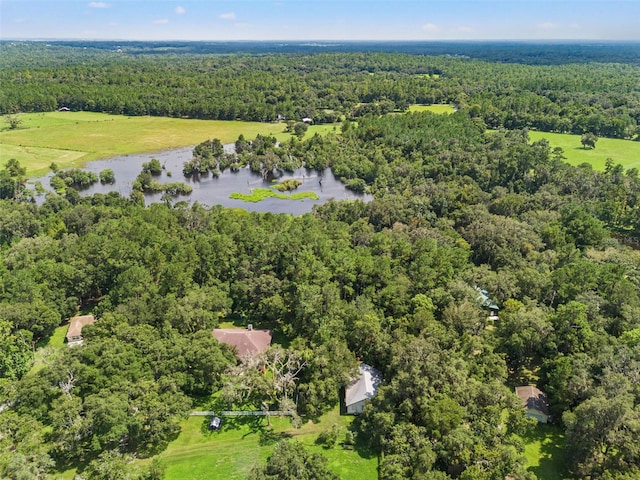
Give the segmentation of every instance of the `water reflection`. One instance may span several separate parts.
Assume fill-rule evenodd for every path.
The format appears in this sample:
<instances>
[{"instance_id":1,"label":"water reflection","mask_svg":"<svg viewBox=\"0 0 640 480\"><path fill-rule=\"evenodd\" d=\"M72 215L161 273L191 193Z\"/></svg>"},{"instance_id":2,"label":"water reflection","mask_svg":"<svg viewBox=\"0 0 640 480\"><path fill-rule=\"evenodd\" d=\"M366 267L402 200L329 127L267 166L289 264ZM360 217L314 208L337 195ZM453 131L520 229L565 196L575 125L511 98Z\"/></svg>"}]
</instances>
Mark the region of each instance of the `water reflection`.
<instances>
[{"instance_id":1,"label":"water reflection","mask_svg":"<svg viewBox=\"0 0 640 480\"><path fill-rule=\"evenodd\" d=\"M201 175L188 178L182 174L183 163L191 158L193 147L187 147L151 154L145 154L120 156L88 163L85 169L97 174L101 171L108 168L114 171L116 182L111 185L104 185L98 182L88 188L81 190L81 195L104 194L115 191L128 198L132 189L132 184L142 169L142 164L154 158L158 159L164 169L162 175L154 179L161 183L183 182L191 186L194 191L189 195L174 197L174 202L183 200L190 203L197 202L208 206L219 205L259 212L286 213L297 215L310 212L313 206L324 203L329 200L358 199L368 202L373 198L369 195L357 194L346 189L343 184L336 179L330 169L326 169L320 176L316 171L301 168L292 173L285 173L277 180L298 179L303 183L295 192L314 192L319 196L319 200L289 200L269 198L256 203L246 202L229 198L232 192L249 193L255 188L267 188L271 184L270 180L265 182L259 174L255 174L246 167L237 172L225 171L217 178L210 175ZM161 201L162 193L144 195L147 204ZM32 181L40 181L45 189L52 190L49 184L52 174ZM38 202L44 201L44 195L36 198Z\"/></svg>"}]
</instances>

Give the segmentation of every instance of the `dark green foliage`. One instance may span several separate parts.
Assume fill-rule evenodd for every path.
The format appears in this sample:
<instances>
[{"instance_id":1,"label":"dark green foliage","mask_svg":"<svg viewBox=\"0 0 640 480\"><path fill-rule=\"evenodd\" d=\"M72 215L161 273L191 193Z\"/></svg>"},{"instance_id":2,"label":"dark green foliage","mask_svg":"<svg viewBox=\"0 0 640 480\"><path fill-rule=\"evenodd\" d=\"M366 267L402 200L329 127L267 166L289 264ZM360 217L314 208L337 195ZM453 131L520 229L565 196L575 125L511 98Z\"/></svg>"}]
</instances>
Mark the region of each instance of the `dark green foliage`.
<instances>
[{"instance_id":1,"label":"dark green foliage","mask_svg":"<svg viewBox=\"0 0 640 480\"><path fill-rule=\"evenodd\" d=\"M584 148L586 149L587 147L591 149L594 149L598 139L598 137L592 133L588 132L589 133L584 133L581 137L581 142Z\"/></svg>"},{"instance_id":2,"label":"dark green foliage","mask_svg":"<svg viewBox=\"0 0 640 480\"><path fill-rule=\"evenodd\" d=\"M279 191L292 191L297 189L303 183L299 180L295 179L288 179L281 182L277 185L273 187Z\"/></svg>"},{"instance_id":3,"label":"dark green foliage","mask_svg":"<svg viewBox=\"0 0 640 480\"><path fill-rule=\"evenodd\" d=\"M5 199L20 200L25 190L25 180L26 168L22 167L17 159L10 159L2 170L0 170L0 200Z\"/></svg>"},{"instance_id":4,"label":"dark green foliage","mask_svg":"<svg viewBox=\"0 0 640 480\"><path fill-rule=\"evenodd\" d=\"M327 468L327 459L320 454L309 452L301 443L294 441L282 441L276 445L274 452L268 460L266 465L261 467L257 466L252 470L248 478L250 480L266 480L271 479L276 480L337 480L339 477Z\"/></svg>"},{"instance_id":5,"label":"dark green foliage","mask_svg":"<svg viewBox=\"0 0 640 480\"><path fill-rule=\"evenodd\" d=\"M114 173L112 169L103 169L99 174L100 182L103 184L111 184L115 183L115 177Z\"/></svg>"},{"instance_id":6,"label":"dark green foliage","mask_svg":"<svg viewBox=\"0 0 640 480\"><path fill-rule=\"evenodd\" d=\"M3 66L0 76L3 94L0 112L27 111L54 111L62 104L72 109L131 115L150 115L233 120L274 121L282 114L288 119L313 118L315 123L333 122L344 116L381 115L395 110L402 111L410 104L452 103L491 128L532 129L581 134L589 132L601 137L632 138L638 126L640 115L637 89L638 65L635 45L582 48L573 45L560 51L580 61L568 64L566 57L550 60L536 50L522 57L523 44L516 47L453 45L429 47L429 51L441 56L426 56L422 50L412 54L368 52L310 54L306 52L259 55L212 55L195 48L198 54L181 56L134 47L135 55L112 55L112 48L83 50L84 45L41 47L30 43L3 50ZM583 63L595 53L609 51L610 55L596 55L598 63ZM470 60L468 51L457 58L451 51L473 50ZM523 65L504 60L515 56ZM499 62L482 61L478 58L499 58ZM615 58L621 58L628 63L613 63ZM25 64L25 56L32 60Z\"/></svg>"},{"instance_id":7,"label":"dark green foliage","mask_svg":"<svg viewBox=\"0 0 640 480\"><path fill-rule=\"evenodd\" d=\"M51 186L55 189L57 193L64 193L68 187L75 187L80 188L89 186L98 181L98 177L95 173L79 169L67 169L69 170L57 171L50 181Z\"/></svg>"},{"instance_id":8,"label":"dark green foliage","mask_svg":"<svg viewBox=\"0 0 640 480\"><path fill-rule=\"evenodd\" d=\"M154 176L161 175L163 167L160 163L156 158L153 158L148 162L143 163L142 167L142 171L147 172Z\"/></svg>"}]
</instances>

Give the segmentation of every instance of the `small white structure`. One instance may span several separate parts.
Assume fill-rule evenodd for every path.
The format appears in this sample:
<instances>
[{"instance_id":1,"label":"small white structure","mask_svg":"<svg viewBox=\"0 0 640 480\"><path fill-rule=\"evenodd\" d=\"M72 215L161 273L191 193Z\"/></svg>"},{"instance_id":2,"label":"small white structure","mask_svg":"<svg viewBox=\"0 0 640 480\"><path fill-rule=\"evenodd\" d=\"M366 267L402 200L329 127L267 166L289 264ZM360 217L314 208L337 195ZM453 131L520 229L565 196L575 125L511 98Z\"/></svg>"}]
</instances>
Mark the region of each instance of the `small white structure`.
<instances>
[{"instance_id":1,"label":"small white structure","mask_svg":"<svg viewBox=\"0 0 640 480\"><path fill-rule=\"evenodd\" d=\"M308 117L304 117L303 119L302 117L302 122L305 123L310 124L314 121L312 119Z\"/></svg>"},{"instance_id":2,"label":"small white structure","mask_svg":"<svg viewBox=\"0 0 640 480\"><path fill-rule=\"evenodd\" d=\"M377 370L370 366L364 363L359 366L359 375L357 379L345 389L345 401L346 413L356 415L361 413L367 400L373 398L377 391L378 387L382 380L381 374Z\"/></svg>"}]
</instances>

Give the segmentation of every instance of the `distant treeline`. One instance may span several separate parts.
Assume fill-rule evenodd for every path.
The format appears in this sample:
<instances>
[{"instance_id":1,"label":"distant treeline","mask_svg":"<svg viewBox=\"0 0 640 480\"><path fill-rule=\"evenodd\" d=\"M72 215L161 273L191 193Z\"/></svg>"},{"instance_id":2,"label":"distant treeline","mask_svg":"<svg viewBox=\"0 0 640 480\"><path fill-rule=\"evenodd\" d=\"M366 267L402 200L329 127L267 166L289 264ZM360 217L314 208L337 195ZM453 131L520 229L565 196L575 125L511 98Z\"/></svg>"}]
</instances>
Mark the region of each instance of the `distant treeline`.
<instances>
[{"instance_id":1,"label":"distant treeline","mask_svg":"<svg viewBox=\"0 0 640 480\"><path fill-rule=\"evenodd\" d=\"M86 49L79 44L47 46L35 43L0 45L0 81L3 86L0 96L0 113L50 111L63 108L131 115L146 115L230 120L273 121L283 118L297 120L308 117L317 123L404 110L413 103L452 103L491 128L530 128L546 131L581 134L587 132L614 138L633 138L637 133L640 116L639 66L630 60L626 63L571 63L549 65L491 62L458 56L373 52L239 54L229 55L189 53L196 47L209 48L204 43L167 45L134 43L121 46L99 42ZM522 62L536 51L542 56L546 51L542 45L521 44ZM519 52L515 44L495 44L493 52ZM565 61L571 62L584 46L574 45L574 49L567 48ZM621 52L620 60L624 62L624 47L611 44L601 47ZM505 53L500 60L512 60L513 55Z\"/></svg>"},{"instance_id":2,"label":"distant treeline","mask_svg":"<svg viewBox=\"0 0 640 480\"><path fill-rule=\"evenodd\" d=\"M28 42L31 46L48 45L63 48L111 52L116 51L134 55L141 54L165 55L170 54L272 54L361 53L398 53L416 55L445 56L460 56L495 62L520 63L534 65L555 65L572 63L608 62L640 64L640 42L618 42L588 41L574 42L568 41L555 43L516 41L472 41L468 42L418 41L327 41L320 42L242 41L223 42L205 41L84 41L68 40L44 43L40 42ZM15 44L16 42L5 41L0 44Z\"/></svg>"}]
</instances>

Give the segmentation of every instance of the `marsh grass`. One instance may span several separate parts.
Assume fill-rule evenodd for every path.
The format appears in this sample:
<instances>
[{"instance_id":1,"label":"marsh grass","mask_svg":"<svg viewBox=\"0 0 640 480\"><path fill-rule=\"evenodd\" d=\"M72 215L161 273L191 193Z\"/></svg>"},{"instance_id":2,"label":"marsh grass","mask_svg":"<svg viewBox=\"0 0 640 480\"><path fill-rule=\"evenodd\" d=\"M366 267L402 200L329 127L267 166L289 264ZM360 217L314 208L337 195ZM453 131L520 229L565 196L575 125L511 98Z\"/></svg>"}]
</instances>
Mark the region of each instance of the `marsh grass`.
<instances>
[{"instance_id":1,"label":"marsh grass","mask_svg":"<svg viewBox=\"0 0 640 480\"><path fill-rule=\"evenodd\" d=\"M249 202L256 203L270 197L288 200L302 200L307 199L316 200L320 197L314 192L281 193L269 188L254 188L251 193L246 194L235 192L230 195L230 198Z\"/></svg>"}]
</instances>

